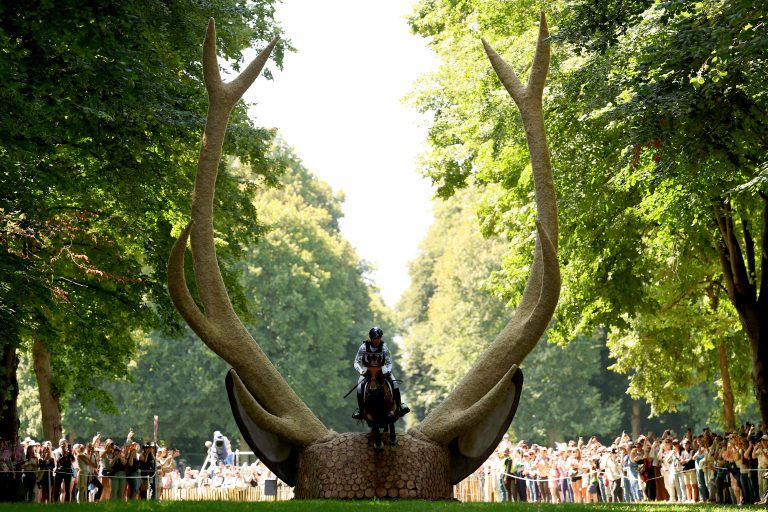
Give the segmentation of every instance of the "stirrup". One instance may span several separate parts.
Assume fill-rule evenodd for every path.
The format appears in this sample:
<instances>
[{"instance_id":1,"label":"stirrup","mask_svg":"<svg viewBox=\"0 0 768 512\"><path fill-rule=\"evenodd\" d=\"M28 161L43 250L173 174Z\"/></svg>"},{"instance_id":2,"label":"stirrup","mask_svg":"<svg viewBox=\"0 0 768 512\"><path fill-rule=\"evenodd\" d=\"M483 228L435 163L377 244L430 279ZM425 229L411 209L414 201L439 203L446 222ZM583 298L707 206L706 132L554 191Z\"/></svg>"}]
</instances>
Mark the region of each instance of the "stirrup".
<instances>
[{"instance_id":1,"label":"stirrup","mask_svg":"<svg viewBox=\"0 0 768 512\"><path fill-rule=\"evenodd\" d=\"M410 412L410 408L405 404L401 404L400 409L399 407L400 415L401 417L409 413Z\"/></svg>"},{"instance_id":2,"label":"stirrup","mask_svg":"<svg viewBox=\"0 0 768 512\"><path fill-rule=\"evenodd\" d=\"M354 413L353 412L352 418L356 420L363 420L364 418L363 413L359 410Z\"/></svg>"}]
</instances>

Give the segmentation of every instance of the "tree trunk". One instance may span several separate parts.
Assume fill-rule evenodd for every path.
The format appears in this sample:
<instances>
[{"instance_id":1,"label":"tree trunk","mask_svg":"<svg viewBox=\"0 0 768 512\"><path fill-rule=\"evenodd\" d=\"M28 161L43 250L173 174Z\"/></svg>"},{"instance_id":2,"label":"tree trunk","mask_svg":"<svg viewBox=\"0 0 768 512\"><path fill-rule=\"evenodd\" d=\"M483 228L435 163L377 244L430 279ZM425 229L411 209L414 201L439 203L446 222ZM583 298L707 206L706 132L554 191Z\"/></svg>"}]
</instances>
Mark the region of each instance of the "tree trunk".
<instances>
[{"instance_id":1,"label":"tree trunk","mask_svg":"<svg viewBox=\"0 0 768 512\"><path fill-rule=\"evenodd\" d=\"M722 397L724 413L725 430L731 432L735 431L736 425L734 406L734 397L730 377L727 354L725 344L721 342L718 347L720 371L723 385Z\"/></svg>"},{"instance_id":2,"label":"tree trunk","mask_svg":"<svg viewBox=\"0 0 768 512\"><path fill-rule=\"evenodd\" d=\"M718 346L719 365L723 386L722 397L725 427L726 431L735 431L736 425L733 390L731 383L727 352L725 344L722 340ZM710 301L712 311L716 312L719 306L719 297L716 292L714 283L710 283L706 290Z\"/></svg>"},{"instance_id":3,"label":"tree trunk","mask_svg":"<svg viewBox=\"0 0 768 512\"><path fill-rule=\"evenodd\" d=\"M756 265L754 241L747 221L741 220L741 233L744 243L744 250L736 236L737 231L730 203L724 201L715 206L714 216L720 235L717 248L729 299L736 309L749 343L752 367L751 374L754 392L760 409L763 428L768 427L768 376L765 369L768 364L768 196L760 192L763 203L761 251L760 269Z\"/></svg>"},{"instance_id":4,"label":"tree trunk","mask_svg":"<svg viewBox=\"0 0 768 512\"><path fill-rule=\"evenodd\" d=\"M630 422L631 432L631 436L633 439L637 439L641 433L641 406L639 400L634 399L632 400Z\"/></svg>"},{"instance_id":5,"label":"tree trunk","mask_svg":"<svg viewBox=\"0 0 768 512\"><path fill-rule=\"evenodd\" d=\"M0 437L12 440L16 439L19 424L17 407L18 387L17 374L16 374L19 361L16 351L16 346L12 344L4 344L2 354L2 367L0 375Z\"/></svg>"},{"instance_id":6,"label":"tree trunk","mask_svg":"<svg viewBox=\"0 0 768 512\"><path fill-rule=\"evenodd\" d=\"M768 376L766 373L766 365L768 365L768 308L763 307L759 313L756 308L750 308L745 317L742 323L748 322L752 328L748 336L752 361L752 371L751 376L755 394L761 413L761 418L763 429L768 425Z\"/></svg>"},{"instance_id":7,"label":"tree trunk","mask_svg":"<svg viewBox=\"0 0 768 512\"><path fill-rule=\"evenodd\" d=\"M38 385L42 419L43 431L43 436L45 440L51 440L55 447L62 435L62 424L60 402L60 395L54 387L52 380L52 375L51 356L46 346L39 340L35 340L33 344L33 363Z\"/></svg>"}]
</instances>

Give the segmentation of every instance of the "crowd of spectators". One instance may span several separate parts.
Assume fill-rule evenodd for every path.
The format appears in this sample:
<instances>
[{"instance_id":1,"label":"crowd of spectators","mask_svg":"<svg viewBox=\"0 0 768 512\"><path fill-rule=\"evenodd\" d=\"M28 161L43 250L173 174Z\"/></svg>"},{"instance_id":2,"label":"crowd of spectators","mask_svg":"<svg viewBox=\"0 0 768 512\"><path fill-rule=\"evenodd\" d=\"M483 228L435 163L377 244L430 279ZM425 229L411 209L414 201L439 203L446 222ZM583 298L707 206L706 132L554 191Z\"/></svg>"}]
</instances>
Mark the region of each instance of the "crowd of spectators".
<instances>
[{"instance_id":1,"label":"crowd of spectators","mask_svg":"<svg viewBox=\"0 0 768 512\"><path fill-rule=\"evenodd\" d=\"M735 432L719 434L707 429L696 435L689 431L681 436L670 430L657 437L650 433L632 438L624 433L606 445L593 436L586 442L581 438L547 447L522 441L513 444L506 434L496 451L476 473L482 484L485 501L510 501L564 503L665 501L676 502L712 502L722 504L766 504L768 491L768 434L747 423ZM260 486L271 479L280 484L274 474L259 462L236 465L228 438L217 431L207 445L207 459L200 469L184 466L177 469L178 450L135 441L131 430L122 445L97 433L90 442L70 444L62 438L55 449L50 441L39 443L29 438L9 442L0 437L0 501L77 502L159 498L167 489L244 488Z\"/></svg>"},{"instance_id":2,"label":"crowd of spectators","mask_svg":"<svg viewBox=\"0 0 768 512\"><path fill-rule=\"evenodd\" d=\"M178 450L161 446L157 447L153 442L139 443L134 440L134 432L130 431L122 445L110 438L103 439L99 432L89 442L71 444L63 437L55 448L49 440L39 443L28 437L22 440L16 439L10 442L0 437L0 501L54 502L65 501L90 502L160 498L164 490L210 487L218 488L258 486L268 479L277 479L272 472L258 462L235 466L229 440L219 432L215 432L213 442L207 441L208 457L202 469L195 470L190 467L177 468Z\"/></svg>"},{"instance_id":3,"label":"crowd of spectators","mask_svg":"<svg viewBox=\"0 0 768 512\"><path fill-rule=\"evenodd\" d=\"M509 501L566 503L663 501L692 503L709 502L724 504L765 504L768 488L768 432L758 431L754 425L746 424L734 432L719 434L707 429L695 436L690 430L681 436L668 429L658 438L652 433L632 438L625 433L604 445L594 435L586 442L581 438L547 447L521 441L513 444L506 434L495 452L475 474L483 480L486 501Z\"/></svg>"}]
</instances>

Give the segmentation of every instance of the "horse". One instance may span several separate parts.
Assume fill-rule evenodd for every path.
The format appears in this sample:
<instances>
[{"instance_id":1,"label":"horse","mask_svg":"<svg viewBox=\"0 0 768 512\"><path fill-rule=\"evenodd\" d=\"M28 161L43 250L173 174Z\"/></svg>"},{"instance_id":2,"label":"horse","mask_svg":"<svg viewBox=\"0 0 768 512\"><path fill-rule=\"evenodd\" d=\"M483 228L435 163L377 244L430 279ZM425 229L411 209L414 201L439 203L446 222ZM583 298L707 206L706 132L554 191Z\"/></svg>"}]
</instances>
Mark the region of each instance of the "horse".
<instances>
[{"instance_id":1,"label":"horse","mask_svg":"<svg viewBox=\"0 0 768 512\"><path fill-rule=\"evenodd\" d=\"M373 354L367 370L367 378L364 383L363 398L363 417L370 428L374 443L374 451L378 452L383 451L383 446L381 434L381 430L389 431L389 443L392 447L397 445L397 440L394 424L399 417L391 385L381 370L382 358L377 354Z\"/></svg>"}]
</instances>

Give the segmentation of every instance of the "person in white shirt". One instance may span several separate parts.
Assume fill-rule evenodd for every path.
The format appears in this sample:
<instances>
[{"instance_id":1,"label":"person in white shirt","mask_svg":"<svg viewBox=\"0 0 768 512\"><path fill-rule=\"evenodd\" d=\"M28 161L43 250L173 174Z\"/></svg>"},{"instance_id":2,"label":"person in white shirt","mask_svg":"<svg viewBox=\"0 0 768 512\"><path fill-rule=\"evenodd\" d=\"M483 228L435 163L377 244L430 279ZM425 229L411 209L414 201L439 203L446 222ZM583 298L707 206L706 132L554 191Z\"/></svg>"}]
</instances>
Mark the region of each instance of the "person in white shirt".
<instances>
[{"instance_id":1,"label":"person in white shirt","mask_svg":"<svg viewBox=\"0 0 768 512\"><path fill-rule=\"evenodd\" d=\"M612 502L623 502L623 497L622 481L623 471L622 466L618 455L618 451L616 447L612 447L610 452L605 462L605 468L606 477L609 482L610 496Z\"/></svg>"}]
</instances>

